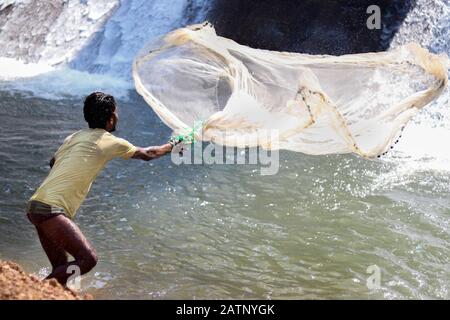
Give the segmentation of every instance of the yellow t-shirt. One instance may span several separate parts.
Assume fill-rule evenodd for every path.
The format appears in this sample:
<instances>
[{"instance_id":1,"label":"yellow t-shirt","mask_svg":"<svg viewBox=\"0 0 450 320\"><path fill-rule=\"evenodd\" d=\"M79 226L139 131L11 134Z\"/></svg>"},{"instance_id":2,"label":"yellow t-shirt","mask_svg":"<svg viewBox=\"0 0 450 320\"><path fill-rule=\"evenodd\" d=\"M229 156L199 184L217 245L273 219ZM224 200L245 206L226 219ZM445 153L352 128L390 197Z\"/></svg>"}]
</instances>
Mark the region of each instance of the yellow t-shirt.
<instances>
[{"instance_id":1,"label":"yellow t-shirt","mask_svg":"<svg viewBox=\"0 0 450 320\"><path fill-rule=\"evenodd\" d=\"M91 186L97 175L106 164L110 160L117 157L128 159L132 157L136 151L136 147L124 139L118 138L103 129L83 129L67 137L55 154L55 162L48 176L30 199L40 201L47 204L63 208L72 220L76 212L84 200Z\"/></svg>"}]
</instances>

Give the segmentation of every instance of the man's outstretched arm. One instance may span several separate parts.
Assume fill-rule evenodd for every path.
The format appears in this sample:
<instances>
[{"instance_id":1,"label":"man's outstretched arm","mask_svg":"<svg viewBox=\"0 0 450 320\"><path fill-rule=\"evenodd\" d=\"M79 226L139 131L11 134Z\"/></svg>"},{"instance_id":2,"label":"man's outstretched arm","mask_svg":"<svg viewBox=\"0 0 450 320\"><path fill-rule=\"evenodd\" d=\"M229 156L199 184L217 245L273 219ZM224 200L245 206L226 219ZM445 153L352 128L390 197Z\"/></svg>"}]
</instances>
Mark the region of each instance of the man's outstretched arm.
<instances>
[{"instance_id":1,"label":"man's outstretched arm","mask_svg":"<svg viewBox=\"0 0 450 320\"><path fill-rule=\"evenodd\" d=\"M144 148L140 147L138 147L135 153L132 157L132 158L136 159L140 159L146 161L156 159L167 154L168 153L170 153L173 147L173 144L169 143L159 146L152 146Z\"/></svg>"}]
</instances>

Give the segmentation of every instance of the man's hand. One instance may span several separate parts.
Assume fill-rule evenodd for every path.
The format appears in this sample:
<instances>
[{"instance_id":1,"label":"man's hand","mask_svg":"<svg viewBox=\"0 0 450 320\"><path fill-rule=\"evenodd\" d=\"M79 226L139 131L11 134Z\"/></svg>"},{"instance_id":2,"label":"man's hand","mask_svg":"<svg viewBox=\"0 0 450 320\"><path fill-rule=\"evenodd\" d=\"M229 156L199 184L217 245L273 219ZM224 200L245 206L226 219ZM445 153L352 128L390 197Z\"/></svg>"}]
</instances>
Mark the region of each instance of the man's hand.
<instances>
[{"instance_id":1,"label":"man's hand","mask_svg":"<svg viewBox=\"0 0 450 320\"><path fill-rule=\"evenodd\" d=\"M168 153L170 153L173 147L173 144L169 143L159 146L152 146L144 148L139 147L135 153L132 158L136 159L140 159L145 161L149 161L155 159L156 159Z\"/></svg>"}]
</instances>

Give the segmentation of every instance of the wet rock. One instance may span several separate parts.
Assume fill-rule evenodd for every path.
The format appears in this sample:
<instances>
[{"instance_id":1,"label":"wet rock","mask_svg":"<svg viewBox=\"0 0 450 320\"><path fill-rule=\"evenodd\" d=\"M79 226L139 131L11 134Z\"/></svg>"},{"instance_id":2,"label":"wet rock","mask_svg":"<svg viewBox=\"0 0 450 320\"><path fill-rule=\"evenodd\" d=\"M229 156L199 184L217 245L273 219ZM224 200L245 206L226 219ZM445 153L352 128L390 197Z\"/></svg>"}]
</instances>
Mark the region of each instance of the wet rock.
<instances>
[{"instance_id":1,"label":"wet rock","mask_svg":"<svg viewBox=\"0 0 450 320\"><path fill-rule=\"evenodd\" d=\"M281 51L289 51L313 54L339 54L365 52L382 51L386 49L396 30L405 17L407 13L414 5L414 1L368 0L351 1L347 0L300 0L296 1L280 0L215 0L209 15L209 19L215 26L217 33L222 36L232 39L242 44L257 48ZM367 29L367 20L370 15L366 10L371 5L378 5L381 10L383 28L371 30Z\"/></svg>"}]
</instances>

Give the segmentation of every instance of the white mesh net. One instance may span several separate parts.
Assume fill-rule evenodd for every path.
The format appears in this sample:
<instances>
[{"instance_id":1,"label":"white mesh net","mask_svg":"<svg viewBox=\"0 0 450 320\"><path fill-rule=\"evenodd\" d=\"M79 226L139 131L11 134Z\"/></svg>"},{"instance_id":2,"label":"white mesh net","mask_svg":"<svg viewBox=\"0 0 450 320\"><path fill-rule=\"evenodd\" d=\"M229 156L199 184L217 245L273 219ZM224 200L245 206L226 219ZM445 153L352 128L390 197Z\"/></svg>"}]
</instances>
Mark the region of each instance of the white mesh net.
<instances>
[{"instance_id":1,"label":"white mesh net","mask_svg":"<svg viewBox=\"0 0 450 320\"><path fill-rule=\"evenodd\" d=\"M178 134L189 132L196 124L201 123L196 133L198 138L223 145L243 147L261 146L268 149L285 149L312 154L348 153L353 152L365 157L375 157L385 152L398 138L401 130L417 111L437 97L447 85L448 58L444 55L434 55L414 43L389 52L345 55L339 56L311 55L253 49L216 35L214 28L209 23L179 29L146 46L137 57L133 66L133 75L137 90L163 121ZM277 131L277 142L270 138L260 138L263 131Z\"/></svg>"}]
</instances>

